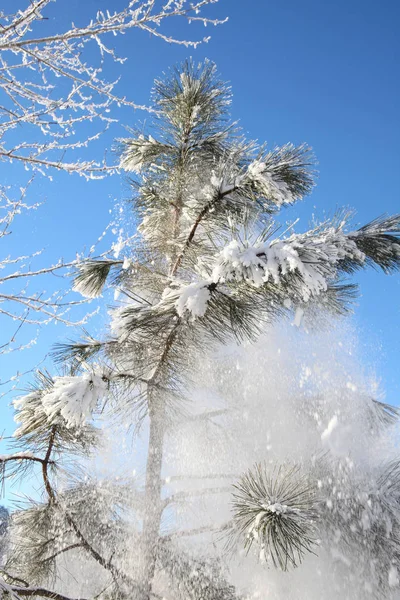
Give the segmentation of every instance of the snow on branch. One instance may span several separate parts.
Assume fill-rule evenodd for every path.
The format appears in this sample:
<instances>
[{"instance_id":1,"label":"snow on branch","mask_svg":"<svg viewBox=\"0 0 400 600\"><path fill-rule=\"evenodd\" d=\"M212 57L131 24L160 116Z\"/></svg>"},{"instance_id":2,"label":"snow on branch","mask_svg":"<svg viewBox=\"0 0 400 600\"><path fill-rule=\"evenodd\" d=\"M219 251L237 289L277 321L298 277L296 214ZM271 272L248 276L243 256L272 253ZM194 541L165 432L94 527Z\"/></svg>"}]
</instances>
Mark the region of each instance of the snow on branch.
<instances>
[{"instance_id":1,"label":"snow on branch","mask_svg":"<svg viewBox=\"0 0 400 600\"><path fill-rule=\"evenodd\" d=\"M146 138L142 133L136 138L119 140L122 149L121 152L120 167L127 171L139 173L149 164L153 165L159 158L163 159L177 152L172 146L159 142L150 135Z\"/></svg>"},{"instance_id":2,"label":"snow on branch","mask_svg":"<svg viewBox=\"0 0 400 600\"><path fill-rule=\"evenodd\" d=\"M54 377L47 389L43 390L35 390L30 393L15 400L13 405L17 411L15 418L16 422L21 424L14 434L14 437L18 438L26 434L35 426L35 422L39 417L38 405L45 415L48 425L61 423L66 429L82 427L91 416L98 403L104 396L108 389L110 381L110 375L107 371L94 369L90 372L85 372L81 375Z\"/></svg>"},{"instance_id":3,"label":"snow on branch","mask_svg":"<svg viewBox=\"0 0 400 600\"><path fill-rule=\"evenodd\" d=\"M184 0L166 3L162 6L144 0L127 3L120 11L99 11L85 27L72 26L57 34L47 34L43 24L45 11L52 0L34 0L25 8L16 10L14 14L0 16L0 67L1 73L0 88L3 93L0 102L0 160L23 162L26 168L47 174L48 169L63 170L80 174L88 179L103 177L116 170L115 165L109 165L103 160L67 160L65 155L86 147L100 136L116 119L110 112L112 108L124 106L134 109L150 110L117 93L118 75L114 80L108 81L103 74L107 58L116 64L125 62L108 43L108 38L136 29L141 29L169 43L195 47L209 38L193 41L168 35L162 31L162 25L171 19L176 19L203 24L219 25L225 21L204 16L201 12L219 0L202 0L194 3ZM94 43L99 49L99 60L97 66L86 59L87 48ZM21 124L29 131L36 130L35 141L27 142L27 135L20 140ZM97 129L88 134L88 126L98 122ZM41 24L39 36L36 31L38 23Z\"/></svg>"},{"instance_id":4,"label":"snow on branch","mask_svg":"<svg viewBox=\"0 0 400 600\"><path fill-rule=\"evenodd\" d=\"M311 149L305 145L296 147L292 144L287 144L282 147L278 147L250 163L243 177L243 183L252 186L255 192L266 199L266 203L274 205L278 208L286 204L291 204L310 193L314 185L313 171L309 168L314 164L314 160Z\"/></svg>"},{"instance_id":5,"label":"snow on branch","mask_svg":"<svg viewBox=\"0 0 400 600\"><path fill-rule=\"evenodd\" d=\"M80 376L74 376L55 377L53 390L43 396L42 401L43 406L48 418L49 423L53 423L61 417L64 419L67 428L81 426L85 424L87 418L90 417L99 400L101 400L108 387L109 379L104 375L100 375L92 373L86 373Z\"/></svg>"},{"instance_id":6,"label":"snow on branch","mask_svg":"<svg viewBox=\"0 0 400 600\"><path fill-rule=\"evenodd\" d=\"M210 277L186 284L175 278L162 297L165 302L174 300L177 314L182 317L187 311L193 319L204 316L211 298L211 293L218 286L235 282L244 282L259 289L269 283L286 290L288 307L292 301L296 303L307 303L326 293L340 276L342 272L350 273L369 264L377 265L385 271L400 269L400 245L399 240L400 218L396 216L377 220L353 233L344 233L345 219L324 223L315 229L304 234L293 234L288 238L269 241L259 241L254 244L233 240L217 254Z\"/></svg>"},{"instance_id":7,"label":"snow on branch","mask_svg":"<svg viewBox=\"0 0 400 600\"><path fill-rule=\"evenodd\" d=\"M168 318L171 310L180 318L187 317L192 321L205 316L213 298L215 310L220 309L223 301L236 302L235 284L244 283L254 290L271 290L272 296L278 295L285 309L295 309L295 324L300 325L304 311L304 305L324 307L334 312L343 313L346 305L354 296L355 286L344 286L337 283L342 273L350 273L371 263L381 266L385 271L400 267L400 260L398 232L400 219L396 217L380 220L364 227L357 232L345 233L346 218L340 216L304 234L292 234L289 238L266 240L262 236L255 244L233 240L215 255L214 260L209 260L207 268L202 270L199 279L186 282L173 275L158 302L151 306L123 306L113 311L112 330L119 338L129 335L127 329L138 332L146 330L150 319ZM99 290L104 283L100 264L98 276ZM88 278L92 277L89 264Z\"/></svg>"},{"instance_id":8,"label":"snow on branch","mask_svg":"<svg viewBox=\"0 0 400 600\"><path fill-rule=\"evenodd\" d=\"M311 192L314 186L314 172L312 168L315 161L311 148L304 144L297 146L290 144L275 148L266 153L255 144L251 143L237 148L233 156L223 157L221 163L217 169L212 171L210 180L211 188L217 192L213 194L212 208L223 200L234 206L242 204L256 205L267 213L275 212L284 206L301 199ZM246 165L237 165L238 158L245 159ZM256 159L252 158L255 152L259 153Z\"/></svg>"},{"instance_id":9,"label":"snow on branch","mask_svg":"<svg viewBox=\"0 0 400 600\"><path fill-rule=\"evenodd\" d=\"M238 483L234 485L233 502L234 528L244 540L244 546L248 551L255 543L258 547L261 562L272 561L273 565L285 571L290 567L297 567L306 552L311 552L315 543L315 528L316 512L314 508L315 502L315 493L307 480L300 473L298 467L277 467L270 474L265 465L257 464L242 477Z\"/></svg>"},{"instance_id":10,"label":"snow on branch","mask_svg":"<svg viewBox=\"0 0 400 600\"><path fill-rule=\"evenodd\" d=\"M188 284L174 280L173 284L164 290L162 301L167 303L173 301L177 313L180 317L189 312L193 320L204 315L207 309L208 303L211 297L211 292L210 288L215 287L211 280L200 281Z\"/></svg>"},{"instance_id":11,"label":"snow on branch","mask_svg":"<svg viewBox=\"0 0 400 600\"><path fill-rule=\"evenodd\" d=\"M186 284L175 278L164 292L162 301L167 303L173 301L178 315L183 316L187 311L193 319L204 316L213 291L221 288L225 284L245 282L256 288L261 288L270 282L285 289L288 297L306 303L327 291L330 285L337 277L341 261L362 266L366 256L359 250L354 240L347 236L338 228L331 227L323 230L304 234L295 234L284 240L277 239L269 242L261 241L252 246L249 242L241 243L234 239L216 255L210 278Z\"/></svg>"},{"instance_id":12,"label":"snow on branch","mask_svg":"<svg viewBox=\"0 0 400 600\"><path fill-rule=\"evenodd\" d=\"M270 281L277 285L283 284L291 274L296 274L296 281L295 286L302 302L307 302L312 298L327 290L329 282L336 278L341 261L346 261L352 264L362 266L365 260L365 256L358 248L354 240L344 234L341 228L329 227L304 234L294 234L287 239L256 243L253 247L249 242L242 244L235 240L229 243L220 253L212 274L212 278L214 282L244 281L259 288Z\"/></svg>"}]
</instances>

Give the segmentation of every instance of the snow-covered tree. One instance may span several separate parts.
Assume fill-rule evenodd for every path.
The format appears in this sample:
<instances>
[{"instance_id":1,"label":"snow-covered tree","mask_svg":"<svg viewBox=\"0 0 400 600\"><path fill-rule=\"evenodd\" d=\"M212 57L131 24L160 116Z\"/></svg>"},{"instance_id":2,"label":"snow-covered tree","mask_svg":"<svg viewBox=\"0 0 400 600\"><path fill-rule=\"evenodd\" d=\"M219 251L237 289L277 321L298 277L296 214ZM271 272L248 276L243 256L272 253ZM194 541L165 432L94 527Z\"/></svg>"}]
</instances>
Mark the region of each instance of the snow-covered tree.
<instances>
[{"instance_id":1,"label":"snow-covered tree","mask_svg":"<svg viewBox=\"0 0 400 600\"><path fill-rule=\"evenodd\" d=\"M26 287L31 277L59 272L71 264L61 260L44 268L34 268L31 262L41 248L33 248L30 256L12 256L6 246L17 216L37 208L40 203L29 201L30 186L34 177L43 176L52 178L60 171L83 176L87 179L101 178L117 171L117 165L105 162L105 148L95 143L107 129L119 120L118 110L122 108L151 110L118 93L118 86L124 57L120 57L111 44L116 37L142 30L169 43L195 47L209 38L194 40L167 34L170 20L186 23L217 25L224 21L203 13L219 0L201 0L195 3L184 0L138 0L122 3L119 10L99 10L88 23L53 29L51 10L54 0L21 1L13 3L13 14L0 11L0 163L20 165L15 187L8 185L0 185L0 239L3 249L0 265L0 321L11 319L15 320L15 329L4 339L0 338L0 353L21 346L14 342L21 327L30 323L36 326L55 320L71 323L64 295L59 293L44 295L42 282L39 290ZM79 24L83 17L76 15L74 21ZM71 250L73 258L78 249Z\"/></svg>"},{"instance_id":2,"label":"snow-covered tree","mask_svg":"<svg viewBox=\"0 0 400 600\"><path fill-rule=\"evenodd\" d=\"M190 62L155 83L154 99L157 110L153 130L119 142L121 167L132 175L132 207L138 223L138 234L121 258L104 257L80 263L73 286L86 297L99 296L107 284L115 288L118 305L111 309L110 333L102 339L87 338L59 346L54 356L65 365L62 377L41 373L32 389L14 403L19 426L14 435L14 453L1 458L5 477L28 476L30 468L40 468L44 497L12 512L7 562L3 571L3 591L11 597L36 596L59 598L177 598L197 600L232 600L248 594L230 579L228 564L246 551L260 561L260 571L269 566L283 572L304 569L311 560L316 578L319 557L333 550L346 585L351 575L361 591L350 598L386 598L399 585L397 570L400 553L400 464L393 453L385 462L371 461L358 450L353 429L344 455L327 444L342 422L350 424L349 406L357 401L362 419L356 420L364 448L377 449L398 415L395 408L345 385L330 399L298 391L295 425L306 432L308 453L272 461L267 434L260 445L254 436L254 461L244 467L241 454L243 430L255 422L262 435L271 420L279 438L290 424L262 411L263 388L280 374L251 361L235 375L235 359L220 350L235 345L247 355L276 320L312 327L329 314L345 315L357 289L341 278L370 265L389 273L400 268L400 216L382 217L358 229L349 228L349 215L343 212L303 233L278 229L273 215L307 195L314 185L313 157L309 147L289 144L271 149L246 140L227 117L231 94L210 63L197 66ZM129 464L130 479L92 478L81 459L97 449L101 436L95 416L105 410L119 422L115 435L121 436L121 418L140 445ZM195 381L210 386L213 372L231 400L223 407L217 394L196 404ZM219 471L219 449L231 435L232 470ZM180 444L178 430L188 428L187 446ZM207 501L212 520L201 521L202 508ZM288 402L281 393L275 414ZM258 597L277 597L262 589ZM209 427L218 427L218 436L211 435ZM174 462L188 470L173 471ZM250 394L254 414L248 414ZM209 370L199 367L209 359ZM203 459L206 469L196 468Z\"/></svg>"}]
</instances>

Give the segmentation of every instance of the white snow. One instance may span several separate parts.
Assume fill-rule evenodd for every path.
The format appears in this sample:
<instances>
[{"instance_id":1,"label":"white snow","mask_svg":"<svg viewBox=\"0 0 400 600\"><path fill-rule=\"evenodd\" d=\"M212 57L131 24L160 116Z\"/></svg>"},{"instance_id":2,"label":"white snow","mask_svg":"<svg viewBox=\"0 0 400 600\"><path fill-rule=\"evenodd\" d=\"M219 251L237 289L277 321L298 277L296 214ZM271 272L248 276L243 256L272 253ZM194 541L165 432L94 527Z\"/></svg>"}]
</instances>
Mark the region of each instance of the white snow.
<instances>
[{"instance_id":1,"label":"white snow","mask_svg":"<svg viewBox=\"0 0 400 600\"><path fill-rule=\"evenodd\" d=\"M321 435L321 440L325 440L329 438L335 428L337 427L338 423L338 419L337 415L334 415L330 420L326 428Z\"/></svg>"},{"instance_id":2,"label":"white snow","mask_svg":"<svg viewBox=\"0 0 400 600\"><path fill-rule=\"evenodd\" d=\"M112 244L112 247L114 258L118 258L121 251L124 247L125 243L123 237L123 230L121 229L119 233L118 240Z\"/></svg>"},{"instance_id":3,"label":"white snow","mask_svg":"<svg viewBox=\"0 0 400 600\"><path fill-rule=\"evenodd\" d=\"M190 312L193 318L205 316L204 315L207 309L209 298L210 300L210 292L207 286L203 281L199 283L192 283L185 287L181 290L179 298L176 302L176 306L179 316L182 316L186 311Z\"/></svg>"},{"instance_id":4,"label":"white snow","mask_svg":"<svg viewBox=\"0 0 400 600\"><path fill-rule=\"evenodd\" d=\"M40 398L42 407L50 424L61 423L68 428L82 427L90 417L97 404L103 397L108 387L109 380L104 373L87 372L77 376L62 376L54 377L54 386ZM14 406L18 412L15 419L21 425L13 435L17 437L22 434L32 417L29 405L32 401L37 402L38 392L33 392L16 400Z\"/></svg>"},{"instance_id":5,"label":"white snow","mask_svg":"<svg viewBox=\"0 0 400 600\"><path fill-rule=\"evenodd\" d=\"M132 267L133 263L131 259L125 256L123 262L122 269L126 270Z\"/></svg>"},{"instance_id":6,"label":"white snow","mask_svg":"<svg viewBox=\"0 0 400 600\"><path fill-rule=\"evenodd\" d=\"M284 505L278 502L275 502L275 503L268 505L267 510L270 512L272 512L280 515L286 513L288 509L287 505Z\"/></svg>"},{"instance_id":7,"label":"white snow","mask_svg":"<svg viewBox=\"0 0 400 600\"><path fill-rule=\"evenodd\" d=\"M217 176L214 171L212 171L211 178L210 180L211 184L214 188L220 189L223 181L221 177L217 177Z\"/></svg>"},{"instance_id":8,"label":"white snow","mask_svg":"<svg viewBox=\"0 0 400 600\"><path fill-rule=\"evenodd\" d=\"M192 126L193 126L196 124L200 110L201 110L201 105L199 105L197 104L193 106L191 114L191 118Z\"/></svg>"},{"instance_id":9,"label":"white snow","mask_svg":"<svg viewBox=\"0 0 400 600\"><path fill-rule=\"evenodd\" d=\"M400 582L399 580L398 571L395 565L392 565L389 570L388 575L388 583L390 588L398 587Z\"/></svg>"},{"instance_id":10,"label":"white snow","mask_svg":"<svg viewBox=\"0 0 400 600\"><path fill-rule=\"evenodd\" d=\"M296 286L302 302L307 302L312 298L327 290L329 281L335 278L339 260L347 258L362 262L366 259L364 254L357 249L355 242L351 240L340 230L329 228L321 233L312 235L293 235L285 240L274 240L268 243L258 243L251 245L248 241L242 244L234 239L217 254L215 266L212 273L213 282L222 282L234 280L243 280L252 285L259 287L270 280L278 286L287 274L296 273L297 277Z\"/></svg>"},{"instance_id":11,"label":"white snow","mask_svg":"<svg viewBox=\"0 0 400 600\"><path fill-rule=\"evenodd\" d=\"M172 301L173 299L178 315L182 317L188 311L193 319L204 316L211 296L208 286L212 283L210 280L203 280L198 282L194 282L186 285L179 282L174 281L174 285L178 284L179 285L178 289L170 287L165 290L163 296L163 300Z\"/></svg>"},{"instance_id":12,"label":"white snow","mask_svg":"<svg viewBox=\"0 0 400 600\"><path fill-rule=\"evenodd\" d=\"M300 307L297 307L295 311L295 317L294 315L293 325L297 327L300 327L303 319L304 314L304 310Z\"/></svg>"},{"instance_id":13,"label":"white snow","mask_svg":"<svg viewBox=\"0 0 400 600\"><path fill-rule=\"evenodd\" d=\"M145 162L145 156L148 149L150 147L156 143L154 139L150 135L147 140L144 135L140 134L137 139L132 142L132 144L128 147L128 151L123 156L119 165L126 170L139 174L142 170Z\"/></svg>"},{"instance_id":14,"label":"white snow","mask_svg":"<svg viewBox=\"0 0 400 600\"><path fill-rule=\"evenodd\" d=\"M113 309L108 312L111 316L110 329L115 336L120 337L126 334L126 328L127 324L131 321L132 316L125 310L130 306L124 303L123 305Z\"/></svg>"},{"instance_id":15,"label":"white snow","mask_svg":"<svg viewBox=\"0 0 400 600\"><path fill-rule=\"evenodd\" d=\"M247 171L247 177L258 184L258 187L261 187L262 193L264 195L269 199L273 200L277 206L293 202L295 198L286 183L269 172L266 163L260 160L256 160L249 164Z\"/></svg>"},{"instance_id":16,"label":"white snow","mask_svg":"<svg viewBox=\"0 0 400 600\"><path fill-rule=\"evenodd\" d=\"M90 292L88 291L86 282L83 282L75 281L72 287L73 291L74 291L78 293L85 298L90 299L99 297L100 294L96 291L97 292Z\"/></svg>"},{"instance_id":17,"label":"white snow","mask_svg":"<svg viewBox=\"0 0 400 600\"><path fill-rule=\"evenodd\" d=\"M248 536L254 538L257 542L259 539L259 532L260 524L263 518L269 513L273 513L278 515L282 515L288 512L288 506L283 504L279 502L268 502L267 504L263 504L260 511L256 516L253 521L248 530Z\"/></svg>"},{"instance_id":18,"label":"white snow","mask_svg":"<svg viewBox=\"0 0 400 600\"><path fill-rule=\"evenodd\" d=\"M159 302L148 309L154 311L163 310L172 304L175 308L178 316L182 317L187 314L194 320L199 317L203 317L206 312L211 295L208 287L213 283L211 280L203 280L187 284L175 278L168 287L164 289L160 302ZM111 319L110 327L113 334L120 338L127 334L127 325L132 321L132 314L128 309L130 304L125 304L110 311Z\"/></svg>"},{"instance_id":19,"label":"white snow","mask_svg":"<svg viewBox=\"0 0 400 600\"><path fill-rule=\"evenodd\" d=\"M353 384L353 383L349 381L349 382L346 383L347 390L348 389L349 389L353 392L357 392L357 386Z\"/></svg>"},{"instance_id":20,"label":"white snow","mask_svg":"<svg viewBox=\"0 0 400 600\"><path fill-rule=\"evenodd\" d=\"M100 375L89 372L79 376L54 377L55 382L52 391L44 395L42 399L43 407L50 423L55 422L61 415L65 421L66 428L78 427L84 425L88 417L90 417L98 402L103 396L108 387L108 381Z\"/></svg>"},{"instance_id":21,"label":"white snow","mask_svg":"<svg viewBox=\"0 0 400 600\"><path fill-rule=\"evenodd\" d=\"M281 278L287 274L297 271L301 278L301 293L303 301L308 301L312 295L316 295L327 289L327 282L323 274L319 272L315 265L303 263L294 244L289 242L275 241L268 244L262 244L242 246L236 241L232 241L221 251L212 274L213 281L227 281L235 279L242 279L258 287L271 280L278 286L281 282Z\"/></svg>"}]
</instances>

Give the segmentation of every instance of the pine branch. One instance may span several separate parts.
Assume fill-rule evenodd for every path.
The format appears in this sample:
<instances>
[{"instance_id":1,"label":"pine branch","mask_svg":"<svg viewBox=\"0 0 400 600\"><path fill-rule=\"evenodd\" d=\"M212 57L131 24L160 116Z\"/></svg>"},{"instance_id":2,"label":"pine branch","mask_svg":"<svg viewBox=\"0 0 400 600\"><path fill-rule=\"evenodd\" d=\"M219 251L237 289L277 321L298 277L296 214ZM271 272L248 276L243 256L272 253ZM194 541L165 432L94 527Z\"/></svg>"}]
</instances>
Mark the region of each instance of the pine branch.
<instances>
[{"instance_id":1,"label":"pine branch","mask_svg":"<svg viewBox=\"0 0 400 600\"><path fill-rule=\"evenodd\" d=\"M43 560L45 561L43 562L52 561L59 556L65 553L78 548L83 548L83 544L80 542L76 542L78 543L71 544L62 548L56 552L52 555Z\"/></svg>"},{"instance_id":2,"label":"pine branch","mask_svg":"<svg viewBox=\"0 0 400 600\"><path fill-rule=\"evenodd\" d=\"M140 173L150 167L154 169L154 165L162 165L165 169L165 163L171 159L173 160L176 154L176 147L155 140L151 135L146 138L141 133L137 138L119 139L120 148L119 152L120 156L120 167L131 172Z\"/></svg>"},{"instance_id":3,"label":"pine branch","mask_svg":"<svg viewBox=\"0 0 400 600\"><path fill-rule=\"evenodd\" d=\"M243 192L253 197L265 213L274 212L283 205L291 204L311 193L314 186L314 173L312 169L315 162L311 149L305 144L296 147L292 144L286 144L267 153L260 152L260 156L249 164L241 180L238 189L243 186Z\"/></svg>"},{"instance_id":4,"label":"pine branch","mask_svg":"<svg viewBox=\"0 0 400 600\"><path fill-rule=\"evenodd\" d=\"M87 260L77 265L77 273L74 278L73 289L87 298L94 298L100 295L105 285L111 270L123 266L123 261L112 260L106 259L108 260Z\"/></svg>"},{"instance_id":5,"label":"pine branch","mask_svg":"<svg viewBox=\"0 0 400 600\"><path fill-rule=\"evenodd\" d=\"M259 548L261 562L271 560L274 566L286 571L290 566L295 567L301 562L306 552L313 552L313 546L316 542L315 535L315 521L317 514L315 510L315 494L310 484L300 473L298 467L276 467L270 475L265 465L257 464L253 469L248 471L234 487L233 514L236 531L244 538L244 546L248 551L255 542Z\"/></svg>"},{"instance_id":6,"label":"pine branch","mask_svg":"<svg viewBox=\"0 0 400 600\"><path fill-rule=\"evenodd\" d=\"M223 575L223 571L217 559L206 560L199 558L192 558L165 540L159 546L157 550L157 560L159 567L169 575L170 581L170 586L178 598L193 600L238 600L238 596L233 586L227 582Z\"/></svg>"},{"instance_id":7,"label":"pine branch","mask_svg":"<svg viewBox=\"0 0 400 600\"><path fill-rule=\"evenodd\" d=\"M49 498L49 502L50 504L55 502L56 498L55 494L49 480L48 467L50 459L54 446L55 439L57 434L57 427L53 425L51 428L50 433L49 442L45 457L42 463L42 472L44 485Z\"/></svg>"},{"instance_id":8,"label":"pine branch","mask_svg":"<svg viewBox=\"0 0 400 600\"><path fill-rule=\"evenodd\" d=\"M56 363L71 363L73 370L80 368L83 363L88 362L92 359L97 357L100 353L106 351L106 348L113 345L113 341L102 342L94 338L85 331L85 336L82 341L73 342L73 341L55 344L51 352L51 356Z\"/></svg>"},{"instance_id":9,"label":"pine branch","mask_svg":"<svg viewBox=\"0 0 400 600\"><path fill-rule=\"evenodd\" d=\"M17 453L12 455L7 456L3 455L0 456L0 463L6 463L12 461L29 461L38 462L42 464L46 461L43 459L38 457L30 456L29 453L25 454L22 451L21 453Z\"/></svg>"},{"instance_id":10,"label":"pine branch","mask_svg":"<svg viewBox=\"0 0 400 600\"><path fill-rule=\"evenodd\" d=\"M58 453L68 448L68 453L86 456L98 441L98 432L92 425L79 422L79 415L83 416L83 412L76 413L68 402L68 395L63 395L67 389L69 394L77 393L76 382L81 392L85 389L87 393L94 389L93 378L104 387L105 382L101 383L97 375L88 374L86 378L79 376L51 377L47 372L37 371L35 384L31 386L29 393L15 400L14 405L17 411L15 419L20 425L14 434L15 442L21 444L36 455L43 451L46 455L51 440L51 449ZM44 458L46 465L51 463Z\"/></svg>"},{"instance_id":11,"label":"pine branch","mask_svg":"<svg viewBox=\"0 0 400 600\"><path fill-rule=\"evenodd\" d=\"M400 269L400 215L389 216L383 216L376 219L352 233L348 234L349 239L353 240L357 247L365 256L367 262L373 266L379 267L386 273L391 273Z\"/></svg>"},{"instance_id":12,"label":"pine branch","mask_svg":"<svg viewBox=\"0 0 400 600\"><path fill-rule=\"evenodd\" d=\"M13 513L9 539L9 550L4 570L16 574L31 583L39 584L55 574L55 562L46 560L51 555L56 553L63 544L63 537L68 529L65 519L54 502L50 504L34 505L27 509L19 510Z\"/></svg>"}]
</instances>

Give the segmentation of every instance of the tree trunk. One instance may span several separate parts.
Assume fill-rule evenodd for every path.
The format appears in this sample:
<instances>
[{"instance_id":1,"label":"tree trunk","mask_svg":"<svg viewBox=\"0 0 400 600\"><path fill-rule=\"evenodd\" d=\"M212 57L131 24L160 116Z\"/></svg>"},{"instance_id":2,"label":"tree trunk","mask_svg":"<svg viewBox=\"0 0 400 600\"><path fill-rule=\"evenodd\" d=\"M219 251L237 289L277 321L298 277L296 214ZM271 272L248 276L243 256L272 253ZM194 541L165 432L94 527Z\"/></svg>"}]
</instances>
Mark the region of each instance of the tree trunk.
<instances>
[{"instance_id":1,"label":"tree trunk","mask_svg":"<svg viewBox=\"0 0 400 600\"><path fill-rule=\"evenodd\" d=\"M142 563L140 576L142 583L142 600L150 600L156 562L156 556L162 512L161 494L162 482L161 476L163 456L163 447L165 427L165 402L157 399L153 402L149 392L149 420L150 418L148 452L146 470L145 497L145 513L143 522L142 543Z\"/></svg>"}]
</instances>

